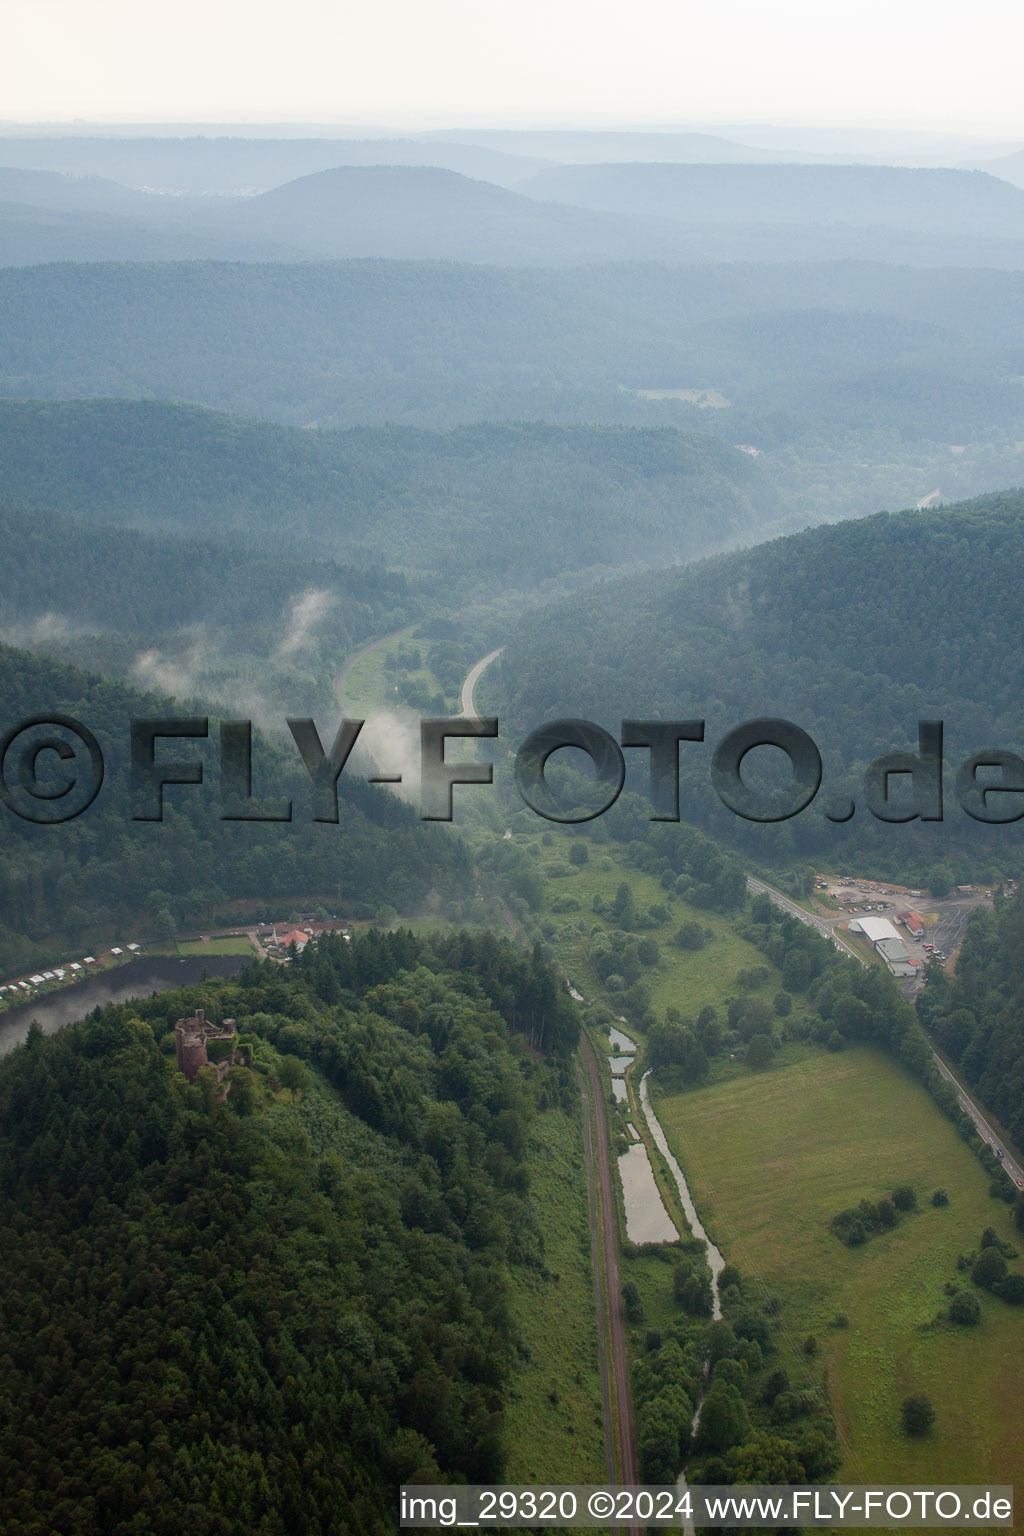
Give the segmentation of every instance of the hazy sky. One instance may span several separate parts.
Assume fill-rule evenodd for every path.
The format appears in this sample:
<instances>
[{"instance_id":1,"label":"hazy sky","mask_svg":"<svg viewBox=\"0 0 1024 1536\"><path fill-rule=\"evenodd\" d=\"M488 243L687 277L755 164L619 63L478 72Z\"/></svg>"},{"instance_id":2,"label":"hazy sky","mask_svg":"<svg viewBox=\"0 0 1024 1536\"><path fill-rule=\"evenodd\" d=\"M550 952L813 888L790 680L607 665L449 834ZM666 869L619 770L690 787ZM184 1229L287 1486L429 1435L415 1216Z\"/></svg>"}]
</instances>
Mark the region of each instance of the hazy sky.
<instances>
[{"instance_id":1,"label":"hazy sky","mask_svg":"<svg viewBox=\"0 0 1024 1536\"><path fill-rule=\"evenodd\" d=\"M867 122L985 130L1024 136L1024 3L1014 0L773 0L409 0L162 0L8 0L0 61L0 118L17 121L87 119L380 123L427 127L463 123L572 125L771 121Z\"/></svg>"}]
</instances>

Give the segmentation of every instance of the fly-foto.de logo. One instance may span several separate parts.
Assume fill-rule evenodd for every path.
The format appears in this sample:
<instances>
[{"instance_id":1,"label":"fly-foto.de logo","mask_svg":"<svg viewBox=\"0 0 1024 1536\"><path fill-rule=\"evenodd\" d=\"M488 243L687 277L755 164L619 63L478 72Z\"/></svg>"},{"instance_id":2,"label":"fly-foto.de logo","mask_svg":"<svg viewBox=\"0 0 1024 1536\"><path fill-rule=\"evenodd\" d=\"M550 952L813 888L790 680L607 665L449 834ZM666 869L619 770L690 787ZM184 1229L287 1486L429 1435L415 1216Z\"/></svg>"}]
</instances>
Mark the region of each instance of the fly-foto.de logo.
<instances>
[{"instance_id":1,"label":"fly-foto.de logo","mask_svg":"<svg viewBox=\"0 0 1024 1536\"><path fill-rule=\"evenodd\" d=\"M647 753L650 820L680 821L680 754L705 742L704 720L622 720L618 738L594 722L568 717L540 725L520 743L514 759L514 783L525 805L547 821L578 825L602 815L616 802L626 781L625 748ZM74 718L55 713L30 717L9 728L0 742L0 800L17 816L40 825L65 823L83 814L98 798L106 776L104 753L94 732ZM814 803L822 786L822 758L814 741L798 724L766 716L729 729L714 747L707 777L720 802L744 821L767 823L791 820ZM212 736L209 717L132 719L128 724L128 778L132 821L162 822L166 793L207 792L207 767L195 747ZM873 818L890 823L943 820L943 723L918 721L918 751L896 750L875 758L863 775L863 802ZM447 761L445 744L459 739L481 741L500 737L497 718L420 720L420 815L423 820L452 821L455 788L493 785L493 762ZM247 720L217 722L219 771L214 792L218 819L244 822L293 821L291 798L253 792L253 727ZM974 821L1001 825L1024 818L1024 758L996 747L973 753L955 774L955 799ZM286 717L287 728L310 781L309 821L339 823L338 783L366 722L343 719L327 749L312 718ZM588 804L566 806L550 785L545 770L555 754L568 747L589 759ZM761 747L777 748L789 759L789 784L769 791L745 781L741 770L748 754ZM822 812L832 822L846 822L856 813L856 803L848 796L824 802ZM367 774L371 782L400 784L402 774Z\"/></svg>"}]
</instances>

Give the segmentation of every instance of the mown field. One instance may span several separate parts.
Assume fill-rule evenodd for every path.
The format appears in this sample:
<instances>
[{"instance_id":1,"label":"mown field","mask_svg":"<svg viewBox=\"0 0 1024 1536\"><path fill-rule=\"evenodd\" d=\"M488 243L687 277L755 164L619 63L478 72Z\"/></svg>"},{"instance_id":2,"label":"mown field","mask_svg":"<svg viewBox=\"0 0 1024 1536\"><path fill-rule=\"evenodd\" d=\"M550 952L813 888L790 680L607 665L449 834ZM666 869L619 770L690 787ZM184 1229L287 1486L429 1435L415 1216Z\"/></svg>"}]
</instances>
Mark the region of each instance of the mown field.
<instances>
[{"instance_id":1,"label":"mown field","mask_svg":"<svg viewBox=\"0 0 1024 1536\"><path fill-rule=\"evenodd\" d=\"M601 1482L605 1477L602 1405L582 1134L578 1119L555 1110L538 1116L533 1128L529 1160L532 1199L543 1231L547 1276L543 1278L520 1269L512 1298L513 1315L527 1352L513 1374L506 1412L506 1442L510 1453L505 1480L514 1484Z\"/></svg>"},{"instance_id":2,"label":"mown field","mask_svg":"<svg viewBox=\"0 0 1024 1536\"><path fill-rule=\"evenodd\" d=\"M1024 1309L1011 1307L957 1275L957 1255L977 1249L982 1231L991 1224L1002 1238L1021 1246L1007 1205L988 1196L988 1177L919 1084L897 1063L874 1049L860 1047L838 1054L821 1053L756 1076L742 1077L657 1101L658 1112L709 1231L729 1260L783 1298L786 1314L817 1337L846 1449L842 1481L929 1485L1024 1481L1024 1450L1019 1433L1020 1392L1024 1376ZM832 1215L867 1198L875 1201L903 1182L915 1187L921 1210L853 1250L827 1230ZM955 1278L980 1297L981 1325L967 1329L935 1321L948 1304L944 1283ZM936 1409L936 1423L927 1437L909 1440L899 1427L900 1404L911 1392L925 1392ZM930 1206L931 1192L941 1185L950 1195L947 1208ZM831 1326L839 1313L849 1318L847 1328ZM783 1353L792 1353L800 1343L782 1340Z\"/></svg>"},{"instance_id":3,"label":"mown field","mask_svg":"<svg viewBox=\"0 0 1024 1536\"><path fill-rule=\"evenodd\" d=\"M183 956L196 955L250 955L254 953L251 942L246 935L240 934L201 940L179 941L176 947L177 953Z\"/></svg>"}]
</instances>

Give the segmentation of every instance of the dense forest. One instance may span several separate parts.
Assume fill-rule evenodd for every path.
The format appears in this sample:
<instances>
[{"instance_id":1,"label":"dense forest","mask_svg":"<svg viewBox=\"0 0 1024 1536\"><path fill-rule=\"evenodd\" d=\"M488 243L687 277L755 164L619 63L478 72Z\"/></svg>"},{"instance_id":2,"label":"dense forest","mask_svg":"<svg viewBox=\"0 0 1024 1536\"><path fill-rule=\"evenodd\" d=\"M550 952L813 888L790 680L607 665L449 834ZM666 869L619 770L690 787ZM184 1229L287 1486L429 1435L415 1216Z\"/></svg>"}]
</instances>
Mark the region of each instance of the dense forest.
<instances>
[{"instance_id":1,"label":"dense forest","mask_svg":"<svg viewBox=\"0 0 1024 1536\"><path fill-rule=\"evenodd\" d=\"M574 1006L544 964L494 940L454 936L429 943L402 932L352 945L323 939L286 970L267 962L236 979L102 1011L48 1039L36 1031L0 1065L0 1313L0 1521L7 1536L126 1536L135 1532L268 1536L393 1531L400 1482L500 1481L504 1462L503 1399L518 1346L507 1302L517 1269L545 1269L524 1159L531 1118L571 1107L574 1093L567 1058L579 1028ZM209 1065L191 1086L175 1071L173 1022L200 1005L211 1019L237 1018L236 1054L251 1063L229 1067L226 1099Z\"/></svg>"},{"instance_id":2,"label":"dense forest","mask_svg":"<svg viewBox=\"0 0 1024 1536\"><path fill-rule=\"evenodd\" d=\"M994 912L982 911L972 915L958 956L955 977L936 966L930 969L929 984L916 1004L923 1022L947 1056L961 1070L989 1110L998 1117L1018 1146L1024 1144L1024 942L1024 904L1019 895L998 905Z\"/></svg>"},{"instance_id":3,"label":"dense forest","mask_svg":"<svg viewBox=\"0 0 1024 1536\"><path fill-rule=\"evenodd\" d=\"M921 272L866 262L715 266L624 263L539 272L438 263L365 261L286 266L219 263L59 264L0 271L0 394L6 398L112 396L182 400L300 425L341 426L389 422L437 427L490 418L687 425L767 449L776 441L811 441L856 429L945 444L1021 440L1024 288L1019 271ZM700 392L714 390L725 405L701 408ZM671 392L668 399L637 396L651 390ZM857 456L850 454L847 473L856 478Z\"/></svg>"},{"instance_id":4,"label":"dense forest","mask_svg":"<svg viewBox=\"0 0 1024 1536\"><path fill-rule=\"evenodd\" d=\"M792 821L770 830L742 821L718 803L709 779L712 749L726 731L755 716L788 718L810 734L824 758L823 809L842 795L860 797L863 770L878 754L916 746L919 719L945 721L945 755L952 769L981 748L1024 746L1018 706L1024 681L1014 637L1022 622L1017 575L1024 548L1024 496L1008 493L949 509L886 515L815 530L673 571L608 584L552 607L523 626L498 663L516 725L530 729L546 716L576 715L617 730L621 718L705 719L705 743L684 743L680 756L683 813L755 855L871 858L894 879L899 870L916 871L913 885L940 859L977 872L993 861L1011 869L1019 859L1019 834L1014 825L990 828L968 819L953 797L950 772L943 824L884 825L862 811L845 825L832 826L815 805Z\"/></svg>"},{"instance_id":5,"label":"dense forest","mask_svg":"<svg viewBox=\"0 0 1024 1536\"><path fill-rule=\"evenodd\" d=\"M532 585L564 571L689 558L736 536L750 536L781 512L769 480L749 456L711 437L665 428L640 429L485 423L441 433L398 428L304 431L156 402L100 401L68 403L0 402L0 495L98 523L126 522L204 539L215 526L219 539L243 543L237 587L267 588L267 565L279 566L278 590L267 592L272 614L287 580L312 582L364 602L378 596L376 617L385 631L389 579L332 571L330 560L400 566L453 579L464 575ZM172 581L184 561L171 550L166 557ZM313 561L324 561L322 579L309 575ZM136 562L141 566L146 547L135 542ZM227 563L223 555L207 576ZM145 586L131 600L143 602Z\"/></svg>"},{"instance_id":6,"label":"dense forest","mask_svg":"<svg viewBox=\"0 0 1024 1536\"><path fill-rule=\"evenodd\" d=\"M8 729L39 715L63 714L81 722L96 736L105 761L106 779L94 803L75 819L56 825L37 825L4 808L4 841L0 862L0 965L7 974L52 955L52 949L131 933L163 937L205 923L231 903L324 897L368 917L383 905L406 912L428 904L437 909L469 892L469 865L463 849L444 829L420 821L411 807L382 790L343 773L339 781L339 825L310 821L310 783L296 751L288 753L256 736L253 751L254 810L280 811L282 795L294 799L292 822L220 820L217 723L211 720L209 740L159 744L157 757L191 757L206 762L206 783L166 791L163 821L134 821L129 784L130 720L182 716L186 711L159 694L138 692L94 675L2 646L0 650L0 717ZM9 783L18 783L8 764Z\"/></svg>"},{"instance_id":7,"label":"dense forest","mask_svg":"<svg viewBox=\"0 0 1024 1536\"><path fill-rule=\"evenodd\" d=\"M0 573L0 635L5 641L137 683L169 690L178 698L201 697L225 710L281 724L286 714L334 714L336 707L335 678L346 657L378 634L403 628L426 610L423 585L382 567L342 566L327 558L286 558L269 547L235 539L218 542L204 535L214 519L188 519L184 497L182 534L83 524L54 513L0 504L0 532L8 558Z\"/></svg>"}]
</instances>

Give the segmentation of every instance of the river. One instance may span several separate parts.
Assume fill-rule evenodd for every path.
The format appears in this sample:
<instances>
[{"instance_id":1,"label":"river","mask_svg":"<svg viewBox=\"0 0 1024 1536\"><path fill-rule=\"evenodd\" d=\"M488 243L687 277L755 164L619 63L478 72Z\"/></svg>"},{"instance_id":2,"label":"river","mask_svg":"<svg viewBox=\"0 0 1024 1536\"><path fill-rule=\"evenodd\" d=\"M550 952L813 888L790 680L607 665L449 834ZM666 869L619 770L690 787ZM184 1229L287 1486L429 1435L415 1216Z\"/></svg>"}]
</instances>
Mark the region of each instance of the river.
<instances>
[{"instance_id":1,"label":"river","mask_svg":"<svg viewBox=\"0 0 1024 1536\"><path fill-rule=\"evenodd\" d=\"M198 982L204 976L221 977L234 975L252 957L244 955L226 956L206 956L139 958L0 1013L0 1057L26 1038L31 1021L37 1020L45 1034L54 1034L65 1025L85 1016L99 1006L127 1001Z\"/></svg>"}]
</instances>

